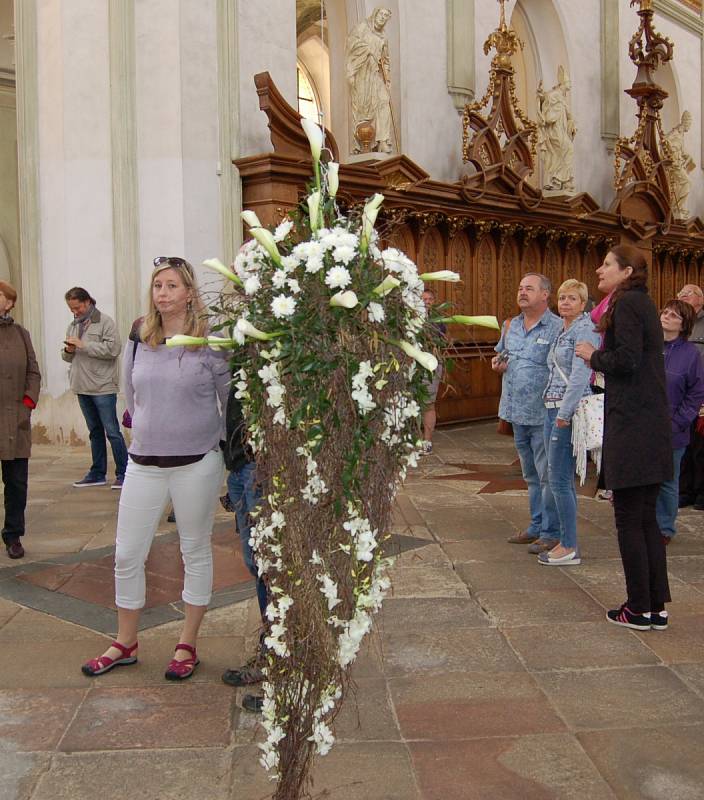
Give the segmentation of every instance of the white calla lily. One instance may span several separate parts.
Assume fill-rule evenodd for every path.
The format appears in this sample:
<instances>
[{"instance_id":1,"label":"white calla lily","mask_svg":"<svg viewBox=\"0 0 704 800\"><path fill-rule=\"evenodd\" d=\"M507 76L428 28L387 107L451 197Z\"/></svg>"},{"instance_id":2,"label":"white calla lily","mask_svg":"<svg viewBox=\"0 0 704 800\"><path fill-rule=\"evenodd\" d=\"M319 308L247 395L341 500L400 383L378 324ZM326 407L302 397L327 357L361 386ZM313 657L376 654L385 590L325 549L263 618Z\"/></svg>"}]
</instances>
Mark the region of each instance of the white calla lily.
<instances>
[{"instance_id":1,"label":"white calla lily","mask_svg":"<svg viewBox=\"0 0 704 800\"><path fill-rule=\"evenodd\" d=\"M261 223L258 218L255 212L250 210L245 210L240 213L241 218L250 228L255 227L262 227Z\"/></svg>"},{"instance_id":2,"label":"white calla lily","mask_svg":"<svg viewBox=\"0 0 704 800\"><path fill-rule=\"evenodd\" d=\"M397 343L401 349L423 367L430 372L434 372L437 368L438 364L438 360L433 354L423 351L419 348L404 340Z\"/></svg>"},{"instance_id":3,"label":"white calla lily","mask_svg":"<svg viewBox=\"0 0 704 800\"><path fill-rule=\"evenodd\" d=\"M272 233L268 229L260 227L250 228L250 233L267 252L278 267L281 267L281 257Z\"/></svg>"},{"instance_id":4,"label":"white calla lily","mask_svg":"<svg viewBox=\"0 0 704 800\"><path fill-rule=\"evenodd\" d=\"M210 348L218 351L228 349L233 349L240 346L240 343L233 339L222 338L215 336L207 337L207 343Z\"/></svg>"},{"instance_id":5,"label":"white calla lily","mask_svg":"<svg viewBox=\"0 0 704 800\"><path fill-rule=\"evenodd\" d=\"M467 325L473 325L485 327L497 330L500 330L500 326L496 317L488 315L474 316L458 315L447 317L439 321L445 323L455 323Z\"/></svg>"},{"instance_id":6,"label":"white calla lily","mask_svg":"<svg viewBox=\"0 0 704 800\"><path fill-rule=\"evenodd\" d=\"M384 296L400 285L400 281L389 274L378 286L374 288L373 293L379 296Z\"/></svg>"},{"instance_id":7,"label":"white calla lily","mask_svg":"<svg viewBox=\"0 0 704 800\"><path fill-rule=\"evenodd\" d=\"M309 210L311 231L317 231L320 227L320 209L321 191L314 191L307 197L307 202Z\"/></svg>"},{"instance_id":8,"label":"white calla lily","mask_svg":"<svg viewBox=\"0 0 704 800\"><path fill-rule=\"evenodd\" d=\"M319 162L324 140L324 133L320 126L311 120L302 117L301 124L309 141L311 152L313 157L313 161L317 164Z\"/></svg>"},{"instance_id":9,"label":"white calla lily","mask_svg":"<svg viewBox=\"0 0 704 800\"><path fill-rule=\"evenodd\" d=\"M280 334L276 333L267 333L258 329L245 318L241 318L236 322L236 327L243 335L262 341L267 341L275 338Z\"/></svg>"},{"instance_id":10,"label":"white calla lily","mask_svg":"<svg viewBox=\"0 0 704 800\"><path fill-rule=\"evenodd\" d=\"M384 195L377 193L365 204L362 214L362 232L360 236L360 249L363 253L367 251L369 243L376 219L381 205L384 199Z\"/></svg>"},{"instance_id":11,"label":"white calla lily","mask_svg":"<svg viewBox=\"0 0 704 800\"><path fill-rule=\"evenodd\" d=\"M460 282L460 275L456 272L448 270L440 270L435 272L425 273L418 276L419 279L425 282L433 281Z\"/></svg>"},{"instance_id":12,"label":"white calla lily","mask_svg":"<svg viewBox=\"0 0 704 800\"><path fill-rule=\"evenodd\" d=\"M203 265L218 272L231 281L239 286L243 285L242 280L219 260L216 257L202 261Z\"/></svg>"},{"instance_id":13,"label":"white calla lily","mask_svg":"<svg viewBox=\"0 0 704 800\"><path fill-rule=\"evenodd\" d=\"M175 335L166 339L165 343L167 347L175 347L182 346L186 347L191 346L203 346L208 344L208 339L205 337L199 337L184 335Z\"/></svg>"},{"instance_id":14,"label":"white calla lily","mask_svg":"<svg viewBox=\"0 0 704 800\"><path fill-rule=\"evenodd\" d=\"M357 295L353 291L349 291L339 292L332 296L330 300L330 306L337 307L343 307L349 309L354 308L358 303Z\"/></svg>"},{"instance_id":15,"label":"white calla lily","mask_svg":"<svg viewBox=\"0 0 704 800\"><path fill-rule=\"evenodd\" d=\"M329 162L327 166L327 173L328 193L331 198L335 199L339 186L339 164L335 162Z\"/></svg>"}]
</instances>

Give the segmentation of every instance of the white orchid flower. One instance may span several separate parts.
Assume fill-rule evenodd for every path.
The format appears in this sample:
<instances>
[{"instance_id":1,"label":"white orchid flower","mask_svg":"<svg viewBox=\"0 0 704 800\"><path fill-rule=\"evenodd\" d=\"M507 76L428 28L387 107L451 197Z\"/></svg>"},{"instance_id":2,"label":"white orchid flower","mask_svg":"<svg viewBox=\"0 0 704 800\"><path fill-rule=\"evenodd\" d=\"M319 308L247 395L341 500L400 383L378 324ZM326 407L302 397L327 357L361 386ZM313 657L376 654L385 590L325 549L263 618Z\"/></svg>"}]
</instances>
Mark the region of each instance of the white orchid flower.
<instances>
[{"instance_id":1,"label":"white orchid flower","mask_svg":"<svg viewBox=\"0 0 704 800\"><path fill-rule=\"evenodd\" d=\"M175 347L182 346L186 347L191 346L203 346L208 344L208 339L205 337L198 337L186 335L175 335L166 339L165 343L167 347Z\"/></svg>"},{"instance_id":2,"label":"white orchid flower","mask_svg":"<svg viewBox=\"0 0 704 800\"><path fill-rule=\"evenodd\" d=\"M245 318L240 318L236 324L236 328L244 335L261 341L265 341L273 339L280 334L274 333L267 333L258 329Z\"/></svg>"},{"instance_id":3,"label":"white orchid flower","mask_svg":"<svg viewBox=\"0 0 704 800\"><path fill-rule=\"evenodd\" d=\"M357 295L352 291L346 291L342 292L339 292L332 296L330 300L330 306L335 307L343 307L349 309L354 308L358 303Z\"/></svg>"},{"instance_id":4,"label":"white orchid flower","mask_svg":"<svg viewBox=\"0 0 704 800\"><path fill-rule=\"evenodd\" d=\"M218 272L237 285L241 287L243 283L241 279L227 267L217 258L212 258L202 261L203 265Z\"/></svg>"},{"instance_id":5,"label":"white orchid flower","mask_svg":"<svg viewBox=\"0 0 704 800\"><path fill-rule=\"evenodd\" d=\"M423 351L419 348L404 340L397 343L401 349L423 367L430 372L433 372L437 369L438 361L436 357L430 353Z\"/></svg>"},{"instance_id":6,"label":"white orchid flower","mask_svg":"<svg viewBox=\"0 0 704 800\"><path fill-rule=\"evenodd\" d=\"M303 118L301 124L309 141L311 152L313 157L313 161L317 164L319 162L324 140L324 135L323 131L319 125L309 119Z\"/></svg>"},{"instance_id":7,"label":"white orchid flower","mask_svg":"<svg viewBox=\"0 0 704 800\"><path fill-rule=\"evenodd\" d=\"M373 293L379 296L384 296L400 285L400 281L389 274L378 286L374 288Z\"/></svg>"},{"instance_id":8,"label":"white orchid flower","mask_svg":"<svg viewBox=\"0 0 704 800\"><path fill-rule=\"evenodd\" d=\"M428 273L424 273L418 276L419 279L425 282L432 281L460 282L460 275L454 271L446 270L437 271Z\"/></svg>"},{"instance_id":9,"label":"white orchid flower","mask_svg":"<svg viewBox=\"0 0 704 800\"><path fill-rule=\"evenodd\" d=\"M360 249L363 253L367 251L369 243L376 219L381 205L384 199L384 195L377 193L365 204L362 215L362 232L360 236Z\"/></svg>"},{"instance_id":10,"label":"white orchid flower","mask_svg":"<svg viewBox=\"0 0 704 800\"><path fill-rule=\"evenodd\" d=\"M329 162L327 166L327 171L328 193L331 198L335 198L339 187L339 164L335 162Z\"/></svg>"},{"instance_id":11,"label":"white orchid flower","mask_svg":"<svg viewBox=\"0 0 704 800\"><path fill-rule=\"evenodd\" d=\"M446 323L455 323L467 325L473 325L485 327L497 330L500 330L500 326L496 317L488 315L477 316L456 315L445 318L439 321Z\"/></svg>"},{"instance_id":12,"label":"white orchid flower","mask_svg":"<svg viewBox=\"0 0 704 800\"><path fill-rule=\"evenodd\" d=\"M250 233L267 252L278 267L281 267L281 257L272 233L268 229L261 227L255 227L250 229Z\"/></svg>"},{"instance_id":13,"label":"white orchid flower","mask_svg":"<svg viewBox=\"0 0 704 800\"><path fill-rule=\"evenodd\" d=\"M321 191L314 191L308 196L307 201L309 211L311 231L317 231L320 227L320 209Z\"/></svg>"},{"instance_id":14,"label":"white orchid flower","mask_svg":"<svg viewBox=\"0 0 704 800\"><path fill-rule=\"evenodd\" d=\"M255 212L250 210L243 210L240 215L242 220L251 228L258 227L262 227L261 223L258 218Z\"/></svg>"}]
</instances>

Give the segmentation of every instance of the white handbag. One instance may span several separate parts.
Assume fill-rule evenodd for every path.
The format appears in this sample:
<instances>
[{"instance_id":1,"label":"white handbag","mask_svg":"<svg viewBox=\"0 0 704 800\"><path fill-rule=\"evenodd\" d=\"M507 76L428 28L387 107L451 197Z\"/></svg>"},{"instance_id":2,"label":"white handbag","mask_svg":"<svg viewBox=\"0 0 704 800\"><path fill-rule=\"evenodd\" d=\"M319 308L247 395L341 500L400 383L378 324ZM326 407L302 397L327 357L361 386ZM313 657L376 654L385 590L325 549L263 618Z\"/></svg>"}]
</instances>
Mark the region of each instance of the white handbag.
<instances>
[{"instance_id":1,"label":"white handbag","mask_svg":"<svg viewBox=\"0 0 704 800\"><path fill-rule=\"evenodd\" d=\"M601 467L604 419L604 393L587 395L581 399L575 411L571 421L572 431L571 439L573 448L573 453L576 459L576 473L580 479L580 485L584 484L586 478L587 464L587 455L590 451L598 473ZM554 365L560 374L565 384L569 383L568 378L557 363L553 352L552 357Z\"/></svg>"}]
</instances>

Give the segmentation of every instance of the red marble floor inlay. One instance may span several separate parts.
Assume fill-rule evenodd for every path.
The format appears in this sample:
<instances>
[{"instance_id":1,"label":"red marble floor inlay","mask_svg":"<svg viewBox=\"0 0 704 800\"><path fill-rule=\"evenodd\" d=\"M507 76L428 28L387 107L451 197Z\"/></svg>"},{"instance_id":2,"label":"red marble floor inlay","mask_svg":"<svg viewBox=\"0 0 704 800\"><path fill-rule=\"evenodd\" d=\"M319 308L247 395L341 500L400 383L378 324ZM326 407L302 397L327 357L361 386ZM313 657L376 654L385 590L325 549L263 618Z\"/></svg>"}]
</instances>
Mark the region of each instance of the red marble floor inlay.
<instances>
[{"instance_id":1,"label":"red marble floor inlay","mask_svg":"<svg viewBox=\"0 0 704 800\"><path fill-rule=\"evenodd\" d=\"M107 608L114 609L113 555L108 555L95 560L65 565L58 565L27 574L17 575L18 579L47 590L61 593L77 599ZM180 601L183 582L183 569L178 540L161 540L156 537L146 564L147 597L145 607L150 608ZM212 539L214 563L214 592L252 581L251 577L242 559L239 540L233 524L223 523L215 527Z\"/></svg>"}]
</instances>

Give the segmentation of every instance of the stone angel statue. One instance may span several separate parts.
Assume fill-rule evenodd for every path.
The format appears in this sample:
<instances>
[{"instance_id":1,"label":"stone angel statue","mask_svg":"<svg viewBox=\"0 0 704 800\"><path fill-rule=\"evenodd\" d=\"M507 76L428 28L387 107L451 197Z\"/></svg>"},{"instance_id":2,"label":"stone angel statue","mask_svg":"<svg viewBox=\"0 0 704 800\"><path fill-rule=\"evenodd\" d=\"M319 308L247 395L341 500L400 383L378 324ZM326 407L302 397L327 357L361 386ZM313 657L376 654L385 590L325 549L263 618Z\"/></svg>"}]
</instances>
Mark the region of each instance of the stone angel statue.
<instances>
[{"instance_id":1,"label":"stone angel statue","mask_svg":"<svg viewBox=\"0 0 704 800\"><path fill-rule=\"evenodd\" d=\"M695 167L695 163L692 157L684 151L684 135L690 130L692 123L692 116L690 112L685 110L682 115L680 123L674 127L664 136L669 146L672 163L667 170L669 182L673 216L677 219L685 219L689 218L688 203L688 196L690 192L691 184L689 174Z\"/></svg>"},{"instance_id":2,"label":"stone angel statue","mask_svg":"<svg viewBox=\"0 0 704 800\"><path fill-rule=\"evenodd\" d=\"M574 175L574 154L573 143L577 130L570 110L569 95L571 86L567 72L561 64L557 73L558 83L549 90L544 90L542 80L538 86L537 94L538 106L537 118L538 130L538 148L542 156L543 174L543 189L552 193L571 193L575 192Z\"/></svg>"}]
</instances>

